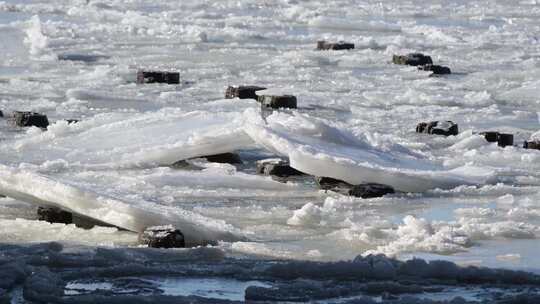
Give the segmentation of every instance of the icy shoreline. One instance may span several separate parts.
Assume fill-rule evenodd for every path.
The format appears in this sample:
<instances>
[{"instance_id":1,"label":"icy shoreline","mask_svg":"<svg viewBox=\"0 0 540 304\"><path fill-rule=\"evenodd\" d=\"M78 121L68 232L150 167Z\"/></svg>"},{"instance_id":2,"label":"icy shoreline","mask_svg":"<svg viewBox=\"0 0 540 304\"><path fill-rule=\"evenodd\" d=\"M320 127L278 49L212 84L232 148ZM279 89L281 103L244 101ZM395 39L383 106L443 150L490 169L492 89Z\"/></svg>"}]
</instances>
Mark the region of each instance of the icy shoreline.
<instances>
[{"instance_id":1,"label":"icy shoreline","mask_svg":"<svg viewBox=\"0 0 540 304\"><path fill-rule=\"evenodd\" d=\"M375 303L375 299L382 297L391 303L472 303L478 301L494 303L523 303L540 299L540 276L524 272L473 267L460 267L450 262L415 259L404 262L387 258L381 255L363 257L359 256L352 261L326 263L316 262L227 258L225 252L216 248L204 248L172 250L138 248L64 248L59 242L33 245L0 245L3 254L0 264L3 276L0 280L0 299L5 301L11 298L17 303L22 300L53 303L90 303L105 300L109 303L120 303L128 300L134 303L150 303L155 300L164 303L230 303L226 299L222 300L193 296L168 296L157 281L145 278L206 278L252 282L241 301L304 302L309 301L332 302L339 298L346 298L339 303ZM464 288L468 289L466 299L452 296ZM182 281L178 280L175 288L182 289ZM444 294L448 300L438 300Z\"/></svg>"}]
</instances>

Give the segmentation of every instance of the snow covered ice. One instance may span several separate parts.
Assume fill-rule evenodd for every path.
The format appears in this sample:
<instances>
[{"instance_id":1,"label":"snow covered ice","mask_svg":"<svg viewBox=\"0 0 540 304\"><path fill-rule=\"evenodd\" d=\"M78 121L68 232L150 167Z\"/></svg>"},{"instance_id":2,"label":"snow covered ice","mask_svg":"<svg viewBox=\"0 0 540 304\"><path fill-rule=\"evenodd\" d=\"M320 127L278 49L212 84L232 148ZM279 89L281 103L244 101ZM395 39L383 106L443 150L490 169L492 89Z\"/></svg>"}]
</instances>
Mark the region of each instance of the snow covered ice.
<instances>
[{"instance_id":1,"label":"snow covered ice","mask_svg":"<svg viewBox=\"0 0 540 304\"><path fill-rule=\"evenodd\" d=\"M148 226L173 224L183 232L189 245L214 244L204 249L226 262L200 261L221 270L202 273L204 284L228 286L237 293L222 299L243 299L243 290L262 296L275 289L280 300L303 299L280 281L269 287L268 281L288 280L269 273L247 288L253 277L239 276L236 281L220 281L241 264L252 265L275 259L332 262L380 253L400 259L448 260L463 266L489 266L540 273L540 262L536 257L540 242L540 151L521 149L522 141L539 138L540 47L538 34L540 5L537 1L322 1L124 1L0 0L0 110L6 115L15 110L45 113L51 123L47 130L14 127L0 117L0 193L8 197L0 197L0 268L8 264L20 270L13 284L0 285L0 300L5 289L13 299L33 296L23 290L22 278L39 293L42 280L82 290L92 284L121 291L131 284L152 290L180 282L176 276L167 281L142 266L149 260L170 261L189 253L196 262L200 248L165 251L137 248L137 233ZM289 160L292 167L309 174L329 176L351 183L376 182L393 186L399 192L379 198L363 199L318 190L310 178L281 183L255 173L256 161L278 157ZM32 277L25 272L41 265L29 248L47 251L63 266L73 262L80 273L124 255L141 255L139 283L103 279L97 271L89 282L67 270L40 272ZM276 111L262 119L260 105L254 100L223 99L227 86L256 85L269 88L257 94L292 94L298 98L298 109ZM88 230L69 225L36 222L36 205L51 205L99 219L126 230L99 226ZM450 67L454 74L435 78L410 66L392 65L392 55L419 52L432 56L434 63ZM461 134L447 137L414 133L417 122L437 120L458 122ZM135 84L138 69L180 72L180 85ZM514 146L500 147L477 134L485 130L514 134ZM210 163L201 156L235 151L244 162L239 165ZM354 42L354 51L316 51L318 40ZM177 169L169 165L187 158L201 170ZM321 282L296 282L297 289L318 290ZM341 292L338 286L325 286L330 292L318 296L321 301ZM430 295L431 300L447 300L460 293L459 287L448 290L448 298ZM348 292L376 287L349 286ZM99 259L87 262L96 251ZM178 276L185 268L168 274Z\"/></svg>"}]
</instances>

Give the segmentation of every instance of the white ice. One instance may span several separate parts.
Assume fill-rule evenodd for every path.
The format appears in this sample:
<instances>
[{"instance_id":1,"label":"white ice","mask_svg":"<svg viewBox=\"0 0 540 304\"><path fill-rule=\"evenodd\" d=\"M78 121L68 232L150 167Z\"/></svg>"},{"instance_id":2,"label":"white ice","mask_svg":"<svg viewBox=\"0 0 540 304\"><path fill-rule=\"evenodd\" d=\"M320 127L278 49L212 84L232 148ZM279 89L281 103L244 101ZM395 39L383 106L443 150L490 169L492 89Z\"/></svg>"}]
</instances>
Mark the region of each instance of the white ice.
<instances>
[{"instance_id":1,"label":"white ice","mask_svg":"<svg viewBox=\"0 0 540 304\"><path fill-rule=\"evenodd\" d=\"M117 224L127 223L130 212L140 218L137 227L146 225L145 217L166 220L209 232L208 238L219 239L220 233L248 237L238 242L219 243L230 254L321 260L349 259L365 252L381 252L398 256L423 254L468 263L517 268L540 269L536 255L539 233L540 152L521 148L522 142L539 136L538 102L540 49L537 34L540 6L534 1L508 2L456 1L285 1L263 2L250 0L230 1L118 1L11 0L0 2L0 109L6 114L16 109L47 113L52 124L47 132L34 128L19 130L0 118L0 161L3 165L2 185L20 199L0 198L0 216L1 242L55 240L78 243L69 233L80 235L81 244L131 245L135 236L111 229L104 233L35 222L35 207L22 201L57 203L101 216L123 210L130 211L113 217ZM331 176L352 182L379 181L406 192L380 198L363 200L317 190L312 180L282 184L254 174L255 161L278 156L291 159L293 166L312 174ZM253 100L223 100L224 89L230 85L261 85L273 92L295 94L300 109L270 116L265 125L256 112L259 105ZM444 77L430 77L412 67L390 65L392 55L418 51L431 55L436 63L449 66L455 74ZM166 167L177 160L233 150L239 151L246 164L237 167L196 160L202 171L176 170ZM181 85L135 84L135 74L138 68L180 71ZM451 120L459 124L460 135L445 137L414 133L418 121ZM496 131L515 134L515 146L502 148L476 134L481 131ZM316 40L355 42L356 50L316 52ZM63 119L79 119L81 123L68 125Z\"/></svg>"}]
</instances>

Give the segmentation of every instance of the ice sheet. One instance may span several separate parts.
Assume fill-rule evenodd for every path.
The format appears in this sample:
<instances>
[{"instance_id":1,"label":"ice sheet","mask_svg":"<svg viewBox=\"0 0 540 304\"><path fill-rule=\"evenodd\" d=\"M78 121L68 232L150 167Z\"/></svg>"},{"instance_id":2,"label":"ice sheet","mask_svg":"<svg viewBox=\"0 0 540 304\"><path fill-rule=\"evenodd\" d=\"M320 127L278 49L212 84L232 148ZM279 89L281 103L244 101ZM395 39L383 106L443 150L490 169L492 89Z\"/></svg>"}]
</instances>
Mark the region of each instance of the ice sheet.
<instances>
[{"instance_id":1,"label":"ice sheet","mask_svg":"<svg viewBox=\"0 0 540 304\"><path fill-rule=\"evenodd\" d=\"M154 112L136 114L102 114L75 124L69 124L65 121L58 121L50 126L46 132L41 132L37 128L27 131L31 134L9 141L5 141L0 148L0 153L4 163L14 163L21 162L40 164L49 161L63 160L69 165L97 168L117 168L169 165L177 161L206 155L224 153L251 146L252 140L242 131L241 116L234 113L212 113L205 111L185 112L179 109L167 108Z\"/></svg>"},{"instance_id":2,"label":"ice sheet","mask_svg":"<svg viewBox=\"0 0 540 304\"><path fill-rule=\"evenodd\" d=\"M436 188L448 189L463 185L483 184L494 175L492 171L476 167L461 167L453 169L447 169L426 159L414 158L399 151L383 151L376 148L364 141L358 139L346 132L330 126L319 120L310 118L308 115L275 113L266 118L268 125L256 118L251 112L251 126L246 128L246 132L259 144L279 154L288 156L291 162L291 166L303 172L317 176L325 176L339 179L354 184L372 182L390 185L399 191L414 192L421 192Z\"/></svg>"},{"instance_id":3,"label":"ice sheet","mask_svg":"<svg viewBox=\"0 0 540 304\"><path fill-rule=\"evenodd\" d=\"M133 200L129 201L118 199L87 189L71 185L67 182L40 175L29 171L0 165L1 178L0 183L0 192L10 197L40 205L54 206L99 220L135 232L142 232L146 227L167 224L172 224L183 232L187 244L191 246L215 242L220 240L231 241L242 239L242 237L231 232L232 228L223 223L211 221L197 214L177 208L169 208L141 200Z\"/></svg>"}]
</instances>

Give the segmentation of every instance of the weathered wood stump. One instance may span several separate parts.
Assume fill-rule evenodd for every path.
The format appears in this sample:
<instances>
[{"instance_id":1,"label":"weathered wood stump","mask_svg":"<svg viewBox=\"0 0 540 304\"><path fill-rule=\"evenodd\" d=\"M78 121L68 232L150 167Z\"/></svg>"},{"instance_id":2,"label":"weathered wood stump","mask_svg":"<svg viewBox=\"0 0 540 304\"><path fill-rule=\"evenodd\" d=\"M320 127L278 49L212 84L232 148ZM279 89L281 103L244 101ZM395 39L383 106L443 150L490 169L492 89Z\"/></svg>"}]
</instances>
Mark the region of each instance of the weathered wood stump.
<instances>
[{"instance_id":1,"label":"weathered wood stump","mask_svg":"<svg viewBox=\"0 0 540 304\"><path fill-rule=\"evenodd\" d=\"M433 72L432 73L432 74L439 75L451 74L451 71L449 67L437 65L430 64L426 64L428 65L418 66L419 71L420 70Z\"/></svg>"},{"instance_id":2,"label":"weathered wood stump","mask_svg":"<svg viewBox=\"0 0 540 304\"><path fill-rule=\"evenodd\" d=\"M513 134L499 133L501 132L491 131L484 131L477 134L484 136L485 140L489 142L497 142L498 146L502 147L511 146L513 145Z\"/></svg>"},{"instance_id":3,"label":"weathered wood stump","mask_svg":"<svg viewBox=\"0 0 540 304\"><path fill-rule=\"evenodd\" d=\"M291 95L280 95L282 96L274 95L260 95L262 96L258 96L258 100L261 104L263 108L270 108L274 109L283 108L297 108L297 100L295 96Z\"/></svg>"},{"instance_id":4,"label":"weathered wood stump","mask_svg":"<svg viewBox=\"0 0 540 304\"><path fill-rule=\"evenodd\" d=\"M498 146L502 147L511 146L513 145L513 134L511 134L499 133L497 141L498 145Z\"/></svg>"},{"instance_id":5,"label":"weathered wood stump","mask_svg":"<svg viewBox=\"0 0 540 304\"><path fill-rule=\"evenodd\" d=\"M302 176L306 176L304 173L295 169L290 166L289 162L282 160L271 159L269 160L262 160L257 163L257 173L267 176L271 176L273 179L284 182L291 178Z\"/></svg>"},{"instance_id":6,"label":"weathered wood stump","mask_svg":"<svg viewBox=\"0 0 540 304\"><path fill-rule=\"evenodd\" d=\"M491 131L486 131L484 132L480 132L479 135L481 135L485 138L487 142L498 142L499 132Z\"/></svg>"},{"instance_id":7,"label":"weathered wood stump","mask_svg":"<svg viewBox=\"0 0 540 304\"><path fill-rule=\"evenodd\" d=\"M403 65L420 66L431 64L433 64L433 62L430 56L427 56L421 53L409 53L411 54L403 55L393 55L392 61L395 64Z\"/></svg>"},{"instance_id":8,"label":"weathered wood stump","mask_svg":"<svg viewBox=\"0 0 540 304\"><path fill-rule=\"evenodd\" d=\"M361 184L353 186L349 191L349 195L357 197L366 198L372 198L381 197L387 194L392 194L396 191L390 186L382 184L374 183L364 183L366 184Z\"/></svg>"},{"instance_id":9,"label":"weathered wood stump","mask_svg":"<svg viewBox=\"0 0 540 304\"><path fill-rule=\"evenodd\" d=\"M534 140L532 141L525 141L523 145L523 148L528 149L533 149L540 150L540 141L538 140Z\"/></svg>"},{"instance_id":10,"label":"weathered wood stump","mask_svg":"<svg viewBox=\"0 0 540 304\"><path fill-rule=\"evenodd\" d=\"M448 136L453 135L458 135L459 131L458 129L458 125L451 121L433 121L428 123L424 122L420 123L416 126L416 133L424 133L428 134Z\"/></svg>"},{"instance_id":11,"label":"weathered wood stump","mask_svg":"<svg viewBox=\"0 0 540 304\"><path fill-rule=\"evenodd\" d=\"M39 113L24 111L14 111L11 118L11 123L19 127L28 127L33 126L45 129L48 127L49 123L47 116Z\"/></svg>"},{"instance_id":12,"label":"weathered wood stump","mask_svg":"<svg viewBox=\"0 0 540 304\"><path fill-rule=\"evenodd\" d=\"M157 83L176 84L180 84L180 74L177 72L152 71L151 71L138 70L137 75L137 84L152 83Z\"/></svg>"},{"instance_id":13,"label":"weathered wood stump","mask_svg":"<svg viewBox=\"0 0 540 304\"><path fill-rule=\"evenodd\" d=\"M181 231L177 229L171 225L166 225L164 226L157 226L147 227L144 231L139 234L139 242L144 245L148 245L148 247L157 248L185 248L185 241L184 236Z\"/></svg>"},{"instance_id":14,"label":"weathered wood stump","mask_svg":"<svg viewBox=\"0 0 540 304\"><path fill-rule=\"evenodd\" d=\"M345 50L354 49L355 45L352 43L343 42L341 41L336 43L332 43L322 40L317 42L317 50Z\"/></svg>"},{"instance_id":15,"label":"weathered wood stump","mask_svg":"<svg viewBox=\"0 0 540 304\"><path fill-rule=\"evenodd\" d=\"M328 177L315 177L315 180L319 188L325 190L330 190L342 193L345 191L346 192L354 186L344 181Z\"/></svg>"},{"instance_id":16,"label":"weathered wood stump","mask_svg":"<svg viewBox=\"0 0 540 304\"><path fill-rule=\"evenodd\" d=\"M236 98L243 99L253 99L257 100L258 98L256 92L261 90L265 90L267 88L256 86L240 86L236 87L230 86L226 89L225 96L225 98L228 99Z\"/></svg>"},{"instance_id":17,"label":"weathered wood stump","mask_svg":"<svg viewBox=\"0 0 540 304\"><path fill-rule=\"evenodd\" d=\"M395 190L390 186L382 184L374 183L366 183L355 185L350 184L344 181L332 178L326 177L316 177L316 182L319 187L324 190L329 190L340 193L346 195L363 198L372 198L381 197L387 194L395 193Z\"/></svg>"}]
</instances>

